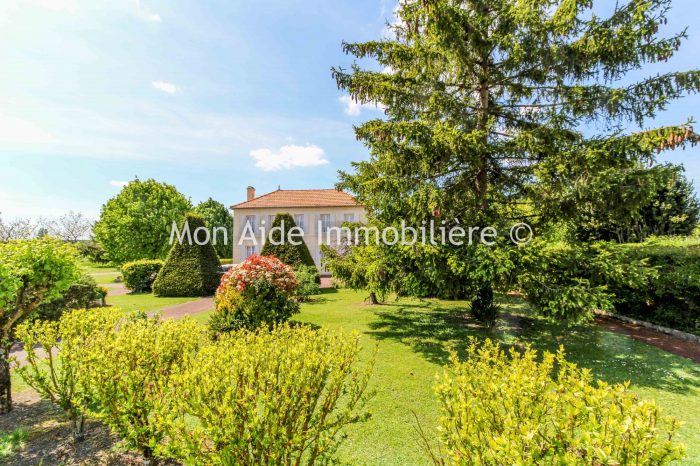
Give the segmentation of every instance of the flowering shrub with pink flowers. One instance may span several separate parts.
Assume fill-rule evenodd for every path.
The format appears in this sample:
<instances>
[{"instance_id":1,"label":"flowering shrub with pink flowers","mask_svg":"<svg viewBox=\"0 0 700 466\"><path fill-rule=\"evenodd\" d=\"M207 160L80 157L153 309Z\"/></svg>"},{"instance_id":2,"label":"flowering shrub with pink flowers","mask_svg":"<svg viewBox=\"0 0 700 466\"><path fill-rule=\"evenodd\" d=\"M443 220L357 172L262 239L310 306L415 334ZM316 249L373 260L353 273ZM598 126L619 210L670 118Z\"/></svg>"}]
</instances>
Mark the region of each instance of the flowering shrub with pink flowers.
<instances>
[{"instance_id":1,"label":"flowering shrub with pink flowers","mask_svg":"<svg viewBox=\"0 0 700 466\"><path fill-rule=\"evenodd\" d=\"M220 334L243 328L253 329L263 326L269 326L288 320L290 316L299 312L299 305L295 296L298 285L293 269L275 257L254 255L242 263L235 265L224 274L215 296L216 311L212 316L209 323L211 335L216 337Z\"/></svg>"},{"instance_id":2,"label":"flowering shrub with pink flowers","mask_svg":"<svg viewBox=\"0 0 700 466\"><path fill-rule=\"evenodd\" d=\"M239 291L244 291L246 287L260 280L266 281L272 284L282 292L290 296L294 293L298 285L293 269L273 256L267 256L253 255L240 264L233 265L223 276L217 292L218 293L231 286L235 287Z\"/></svg>"}]
</instances>

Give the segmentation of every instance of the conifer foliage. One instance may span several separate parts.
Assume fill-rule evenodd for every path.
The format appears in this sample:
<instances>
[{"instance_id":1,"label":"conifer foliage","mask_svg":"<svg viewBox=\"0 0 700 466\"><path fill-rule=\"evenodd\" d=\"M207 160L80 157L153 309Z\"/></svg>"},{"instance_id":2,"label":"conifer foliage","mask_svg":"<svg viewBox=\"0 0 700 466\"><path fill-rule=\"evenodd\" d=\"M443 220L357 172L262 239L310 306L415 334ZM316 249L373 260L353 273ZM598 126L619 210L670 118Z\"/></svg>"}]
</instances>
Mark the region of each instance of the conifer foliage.
<instances>
[{"instance_id":1,"label":"conifer foliage","mask_svg":"<svg viewBox=\"0 0 700 466\"><path fill-rule=\"evenodd\" d=\"M269 230L269 234L261 252L261 256L274 256L284 263L295 268L303 265L308 266L315 267L314 261L306 244L303 240L302 235L293 233L289 235L290 230L297 227L291 215L284 213L277 214Z\"/></svg>"},{"instance_id":2,"label":"conifer foliage","mask_svg":"<svg viewBox=\"0 0 700 466\"><path fill-rule=\"evenodd\" d=\"M356 64L349 70L335 67L333 74L338 86L359 102L379 104L385 109L385 117L371 120L356 127L356 135L370 150L370 160L355 163L353 172L341 173L340 187L351 190L380 223L396 226L402 219L415 226L432 218L447 225L492 226L506 232L513 223L525 221L536 228L563 220L576 222L581 214L579 207L592 199L604 199L615 187L599 180L634 175L641 181L649 174L638 170L639 164L654 165L658 152L699 142L689 120L670 127L642 129L673 100L700 90L700 71L694 70L655 75L630 83L628 73L671 58L686 37L685 31L661 35L672 0L631 0L619 2L610 13L603 15L604 2L584 0L407 0L398 3L392 38L343 45L344 51L362 60L374 59L379 66L367 71ZM485 305L491 289L508 271L500 250L513 245L505 240L485 253L481 245L416 248L409 252L393 248L387 253L403 264L397 281L440 294L442 287L469 283L457 292L479 297L478 302Z\"/></svg>"},{"instance_id":3,"label":"conifer foliage","mask_svg":"<svg viewBox=\"0 0 700 466\"><path fill-rule=\"evenodd\" d=\"M192 235L192 243L187 238L181 243L176 240L169 253L153 284L152 288L155 295L167 297L204 296L212 295L218 286L220 278L220 269L218 257L210 242L200 245L195 240L195 231L201 227L205 227L204 219L200 216L189 212L185 217L185 223ZM204 241L200 237L200 243Z\"/></svg>"}]
</instances>

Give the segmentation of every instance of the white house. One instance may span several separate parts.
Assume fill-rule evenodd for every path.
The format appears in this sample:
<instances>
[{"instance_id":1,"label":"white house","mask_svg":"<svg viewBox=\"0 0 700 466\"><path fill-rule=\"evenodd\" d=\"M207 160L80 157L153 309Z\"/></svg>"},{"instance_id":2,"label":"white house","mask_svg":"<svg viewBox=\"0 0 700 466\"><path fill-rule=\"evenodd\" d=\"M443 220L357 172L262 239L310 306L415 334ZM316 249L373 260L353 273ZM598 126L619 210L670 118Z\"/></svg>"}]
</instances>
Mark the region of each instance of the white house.
<instances>
[{"instance_id":1,"label":"white house","mask_svg":"<svg viewBox=\"0 0 700 466\"><path fill-rule=\"evenodd\" d=\"M234 219L233 246L233 263L239 263L254 254L259 254L265 239L277 213L289 213L294 219L296 224L303 232L303 237L316 264L322 272L320 244L327 244L328 233L345 222L366 222L366 210L351 196L345 192L334 189L278 190L256 197L254 188L250 185L247 189L247 201L231 206Z\"/></svg>"}]
</instances>

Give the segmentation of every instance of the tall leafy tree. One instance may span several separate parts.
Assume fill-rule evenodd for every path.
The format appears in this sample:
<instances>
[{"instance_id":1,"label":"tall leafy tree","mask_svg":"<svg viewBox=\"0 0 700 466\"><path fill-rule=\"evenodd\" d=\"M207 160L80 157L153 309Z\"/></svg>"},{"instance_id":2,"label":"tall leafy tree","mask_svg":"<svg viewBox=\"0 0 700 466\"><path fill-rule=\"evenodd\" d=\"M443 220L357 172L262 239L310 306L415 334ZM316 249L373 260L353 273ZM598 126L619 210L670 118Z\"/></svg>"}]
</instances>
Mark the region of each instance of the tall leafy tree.
<instances>
[{"instance_id":1,"label":"tall leafy tree","mask_svg":"<svg viewBox=\"0 0 700 466\"><path fill-rule=\"evenodd\" d=\"M607 17L596 15L590 0L407 0L399 2L392 38L343 45L345 51L360 59L375 59L381 71L336 68L332 71L338 85L359 102L382 104L387 116L357 126L355 135L369 147L371 160L354 164L354 172L341 174L340 186L351 190L378 221L395 226L402 218L414 226L434 218L449 225L494 226L503 231L511 222L526 221L537 226L555 220L579 218L582 201L601 194L599 180L644 163L653 164L658 151L697 142L689 121L663 128L639 129L674 99L700 89L700 70L666 73L631 82L627 73L670 58L686 36L685 30L665 37L658 32L671 5L671 0L634 0L619 2ZM503 248L473 245L419 248L408 254L395 248L417 280L436 290L461 284L457 293L475 296L474 304L489 309L493 286L505 272Z\"/></svg>"},{"instance_id":2,"label":"tall leafy tree","mask_svg":"<svg viewBox=\"0 0 700 466\"><path fill-rule=\"evenodd\" d=\"M102 208L100 217L93 227L94 237L103 247L109 260L120 264L137 259L163 259L170 249L169 241L173 222L180 222L183 217L192 207L190 201L173 186L150 179L143 181L135 179L122 189L119 194L105 203Z\"/></svg>"},{"instance_id":3,"label":"tall leafy tree","mask_svg":"<svg viewBox=\"0 0 700 466\"><path fill-rule=\"evenodd\" d=\"M233 237L233 218L229 210L221 203L211 198L200 203L194 208L194 212L203 217L207 228L212 232L212 241L216 238L216 244L213 244L219 258L231 258L233 251L232 245ZM226 236L217 231L220 228L225 228L226 232Z\"/></svg>"}]
</instances>

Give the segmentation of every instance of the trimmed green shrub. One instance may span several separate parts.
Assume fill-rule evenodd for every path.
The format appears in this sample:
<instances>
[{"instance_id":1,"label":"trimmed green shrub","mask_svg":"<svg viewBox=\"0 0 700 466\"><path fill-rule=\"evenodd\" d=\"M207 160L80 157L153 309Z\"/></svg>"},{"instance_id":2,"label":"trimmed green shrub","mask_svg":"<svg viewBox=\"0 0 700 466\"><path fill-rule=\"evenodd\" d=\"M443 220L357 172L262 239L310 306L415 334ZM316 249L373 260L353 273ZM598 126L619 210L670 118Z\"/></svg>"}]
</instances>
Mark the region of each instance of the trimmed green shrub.
<instances>
[{"instance_id":1,"label":"trimmed green shrub","mask_svg":"<svg viewBox=\"0 0 700 466\"><path fill-rule=\"evenodd\" d=\"M617 295L618 299L615 305L615 312L664 326L700 335L700 238L652 238L643 243L618 246L632 260L644 260L657 272L648 278L644 286L635 288L627 286L623 283L610 283L610 290Z\"/></svg>"},{"instance_id":2,"label":"trimmed green shrub","mask_svg":"<svg viewBox=\"0 0 700 466\"><path fill-rule=\"evenodd\" d=\"M298 286L293 269L276 258L254 255L242 263L235 265L224 274L215 296L216 310L210 318L209 327L211 335L215 338L220 334L243 328L253 329L263 326L269 326L285 321L292 315L299 312L299 305L294 296Z\"/></svg>"},{"instance_id":3,"label":"trimmed green shrub","mask_svg":"<svg viewBox=\"0 0 700 466\"><path fill-rule=\"evenodd\" d=\"M586 244L556 243L535 239L529 244L516 249L518 267L514 269L516 274L514 281L525 294L530 304L543 315L573 322L591 320L596 310L613 310L617 297L611 289L611 284L623 285L631 289L642 289L656 272L642 259L632 259L614 243L601 242Z\"/></svg>"},{"instance_id":4,"label":"trimmed green shrub","mask_svg":"<svg viewBox=\"0 0 700 466\"><path fill-rule=\"evenodd\" d=\"M153 260L144 259L125 263L120 268L125 286L127 288L134 292L147 292L151 291L153 283L163 265L163 261L159 260Z\"/></svg>"},{"instance_id":5,"label":"trimmed green shrub","mask_svg":"<svg viewBox=\"0 0 700 466\"><path fill-rule=\"evenodd\" d=\"M261 255L266 256L274 256L284 263L296 268L302 265L311 267L315 267L314 261L306 244L303 239L301 234L295 234L298 230L289 235L290 230L297 227L291 215L285 213L281 213L276 215L271 227L268 230L268 237L261 251ZM287 239L300 243L295 245Z\"/></svg>"},{"instance_id":6,"label":"trimmed green shrub","mask_svg":"<svg viewBox=\"0 0 700 466\"><path fill-rule=\"evenodd\" d=\"M202 327L188 318L176 321L169 319L161 320L159 316L148 318L144 316L130 315L109 331L93 333L89 341L85 342L84 350L87 354L79 382L85 389L86 398L90 400L90 414L100 419L122 438L128 448L136 449L147 459L156 455L166 432L158 414L165 410L164 405L173 401L168 387L171 377L180 371L184 361L191 357L203 340Z\"/></svg>"},{"instance_id":7,"label":"trimmed green shrub","mask_svg":"<svg viewBox=\"0 0 700 466\"><path fill-rule=\"evenodd\" d=\"M342 440L344 426L367 419L364 409L366 387L372 366L359 367L359 336L333 333L323 329L315 331L307 327L280 326L272 330L244 331L222 336L216 343L206 346L187 364L187 369L171 379L173 408L167 422L169 451L186 464L242 464L293 465L332 464L333 456Z\"/></svg>"},{"instance_id":8,"label":"trimmed green shrub","mask_svg":"<svg viewBox=\"0 0 700 466\"><path fill-rule=\"evenodd\" d=\"M540 363L537 352L527 347L522 353L512 348L507 354L489 340L478 348L473 338L465 361L460 361L455 353L451 356L451 362L435 388L441 407L440 425L441 455L435 454L435 464L464 465L537 465L544 464L611 465L664 465L683 457L684 448L673 440L680 424L677 419L661 416L661 410L654 401L641 400L628 389L628 384L610 385L601 381L594 382L590 370L578 368L575 364L567 362L562 349L555 355L545 352Z\"/></svg>"},{"instance_id":9,"label":"trimmed green shrub","mask_svg":"<svg viewBox=\"0 0 700 466\"><path fill-rule=\"evenodd\" d=\"M23 343L26 354L26 364L22 366L18 365L15 370L27 384L36 390L40 396L63 410L72 424L74 440L81 441L84 437L84 417L88 400L84 390L84 386L79 383L81 372L86 370L86 350L94 336L101 332L112 332L119 318L118 313L108 310L95 310L79 309L64 314L59 321L43 321L25 322L17 327L16 338ZM83 373L82 377L83 381L88 374Z\"/></svg>"},{"instance_id":10,"label":"trimmed green shrub","mask_svg":"<svg viewBox=\"0 0 700 466\"><path fill-rule=\"evenodd\" d=\"M295 268L295 274L298 285L296 293L297 297L302 301L308 300L310 296L316 295L320 293L320 275L316 267L305 266L303 265Z\"/></svg>"},{"instance_id":11,"label":"trimmed green shrub","mask_svg":"<svg viewBox=\"0 0 700 466\"><path fill-rule=\"evenodd\" d=\"M199 228L206 228L202 216L190 213L185 216L182 229L188 227L192 237L191 243L187 238L181 243L177 240L169 252L164 264L152 286L154 295L168 297L205 296L213 294L220 282L220 269L219 260L210 242L203 244L197 244L197 235L195 231ZM200 236L200 242L204 243L204 238Z\"/></svg>"},{"instance_id":12,"label":"trimmed green shrub","mask_svg":"<svg viewBox=\"0 0 700 466\"><path fill-rule=\"evenodd\" d=\"M58 320L64 312L73 309L87 309L99 306L101 301L106 297L106 289L98 285L90 275L86 274L81 274L77 281L72 284L62 297L40 305L28 316L28 320Z\"/></svg>"}]
</instances>

